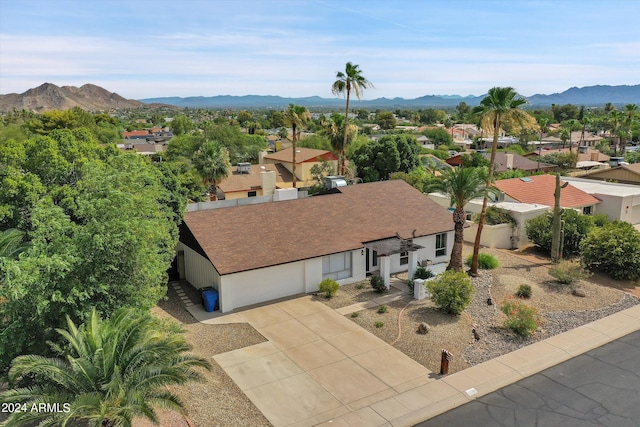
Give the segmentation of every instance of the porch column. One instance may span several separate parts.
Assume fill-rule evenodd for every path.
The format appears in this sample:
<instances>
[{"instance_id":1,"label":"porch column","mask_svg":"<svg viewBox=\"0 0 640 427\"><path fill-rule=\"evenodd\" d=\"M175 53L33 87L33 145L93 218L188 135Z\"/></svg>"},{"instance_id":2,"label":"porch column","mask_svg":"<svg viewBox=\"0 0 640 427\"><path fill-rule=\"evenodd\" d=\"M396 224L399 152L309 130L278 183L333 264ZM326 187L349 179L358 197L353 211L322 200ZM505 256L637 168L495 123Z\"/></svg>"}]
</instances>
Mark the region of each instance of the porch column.
<instances>
[{"instance_id":1,"label":"porch column","mask_svg":"<svg viewBox=\"0 0 640 427\"><path fill-rule=\"evenodd\" d=\"M416 251L409 251L408 254L408 280L412 279L416 269L417 265L416 255Z\"/></svg>"},{"instance_id":2,"label":"porch column","mask_svg":"<svg viewBox=\"0 0 640 427\"><path fill-rule=\"evenodd\" d=\"M390 257L388 256L381 256L379 257L380 265L380 275L383 279L386 287L388 290L390 287Z\"/></svg>"}]
</instances>

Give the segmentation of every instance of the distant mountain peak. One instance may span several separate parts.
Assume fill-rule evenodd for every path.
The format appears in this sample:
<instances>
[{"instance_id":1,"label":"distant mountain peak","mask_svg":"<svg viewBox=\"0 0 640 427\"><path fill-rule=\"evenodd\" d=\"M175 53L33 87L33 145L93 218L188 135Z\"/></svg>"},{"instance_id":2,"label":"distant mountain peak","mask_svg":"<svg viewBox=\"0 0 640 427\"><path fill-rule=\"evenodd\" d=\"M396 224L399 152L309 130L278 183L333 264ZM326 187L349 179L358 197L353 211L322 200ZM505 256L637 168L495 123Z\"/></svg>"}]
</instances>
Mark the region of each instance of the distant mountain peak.
<instances>
[{"instance_id":1,"label":"distant mountain peak","mask_svg":"<svg viewBox=\"0 0 640 427\"><path fill-rule=\"evenodd\" d=\"M53 109L66 110L77 106L88 111L101 111L122 108L138 108L146 105L136 100L128 100L99 86L88 83L80 87L70 86L59 87L54 84L46 82L36 88L30 89L21 94L14 94L0 95L0 111L10 111L14 109L23 109L38 112L42 112Z\"/></svg>"}]
</instances>

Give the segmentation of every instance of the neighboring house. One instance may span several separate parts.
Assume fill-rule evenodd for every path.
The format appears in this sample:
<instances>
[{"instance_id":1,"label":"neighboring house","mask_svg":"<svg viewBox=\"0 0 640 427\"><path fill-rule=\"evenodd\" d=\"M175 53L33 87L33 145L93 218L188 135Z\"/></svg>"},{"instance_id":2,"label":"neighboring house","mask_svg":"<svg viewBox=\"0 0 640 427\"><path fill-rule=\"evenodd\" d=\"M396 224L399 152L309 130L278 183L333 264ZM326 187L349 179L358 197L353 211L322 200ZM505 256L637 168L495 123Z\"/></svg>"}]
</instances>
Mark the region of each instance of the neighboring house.
<instances>
[{"instance_id":1,"label":"neighboring house","mask_svg":"<svg viewBox=\"0 0 640 427\"><path fill-rule=\"evenodd\" d=\"M523 156L514 153L496 152L494 171L497 173L505 172L511 170L519 170L532 173L540 171L547 172L558 169L557 165L550 164L533 161ZM459 155L453 156L446 160L447 163L453 166L461 166L463 153ZM491 153L484 153L483 156L490 161Z\"/></svg>"},{"instance_id":2,"label":"neighboring house","mask_svg":"<svg viewBox=\"0 0 640 427\"><path fill-rule=\"evenodd\" d=\"M588 147L577 147L579 148L570 150L569 148L561 149L545 149L540 152L537 150L526 154L525 157L535 161L537 158L539 153L543 156L556 153L567 153L571 152L578 153L577 164L585 164L588 162L594 162L606 164L610 161L610 156Z\"/></svg>"},{"instance_id":3,"label":"neighboring house","mask_svg":"<svg viewBox=\"0 0 640 427\"><path fill-rule=\"evenodd\" d=\"M292 175L285 167L280 164L271 164L255 165L245 164L246 168L239 165L233 167L230 175L218 184L218 200L228 200L240 198L251 197L268 196L273 194L276 188L288 188L292 187Z\"/></svg>"},{"instance_id":4,"label":"neighboring house","mask_svg":"<svg viewBox=\"0 0 640 427\"><path fill-rule=\"evenodd\" d=\"M599 144L603 139L602 137L591 134L592 133L585 132L584 139L581 131L572 131L570 141L573 146L594 146ZM542 142L551 144L556 145L563 145L562 139L558 136L547 136L542 138ZM563 144L569 145L569 139Z\"/></svg>"},{"instance_id":5,"label":"neighboring house","mask_svg":"<svg viewBox=\"0 0 640 427\"><path fill-rule=\"evenodd\" d=\"M596 171L579 176L582 178L594 180L609 181L625 184L629 184L640 185L640 163L635 163L637 164L624 165Z\"/></svg>"},{"instance_id":6,"label":"neighboring house","mask_svg":"<svg viewBox=\"0 0 640 427\"><path fill-rule=\"evenodd\" d=\"M296 177L300 182L300 186L313 184L313 178L310 171L313 166L320 163L324 160L329 162L333 167L334 172L338 170L338 157L333 153L329 151L307 148L296 148ZM268 164L282 164L288 171L292 173L293 167L293 147L265 155L261 159L261 163Z\"/></svg>"},{"instance_id":7,"label":"neighboring house","mask_svg":"<svg viewBox=\"0 0 640 427\"><path fill-rule=\"evenodd\" d=\"M555 175L546 174L521 178L516 178L495 181L493 185L504 194L500 201L508 201L549 206L553 208L555 201L554 195L556 183L556 179ZM574 209L586 214L593 214L596 206L600 202L597 198L569 184L561 190L560 207ZM561 178L561 184L565 183Z\"/></svg>"},{"instance_id":8,"label":"neighboring house","mask_svg":"<svg viewBox=\"0 0 640 427\"><path fill-rule=\"evenodd\" d=\"M393 180L340 187L331 193L301 199L216 209L187 212L180 230L180 241L178 247L178 263L181 275L197 288L212 286L219 291L220 311L227 312L250 305L299 294L317 291L319 282L326 278L332 278L343 284L364 280L369 273L378 272L388 285L390 274L407 270L411 276L417 265L448 263L452 247L454 225L450 213L404 181Z\"/></svg>"},{"instance_id":9,"label":"neighboring house","mask_svg":"<svg viewBox=\"0 0 640 427\"><path fill-rule=\"evenodd\" d=\"M571 185L599 199L600 203L596 206L595 213L606 215L611 220L619 220L628 222L640 230L640 185L632 185L601 181L590 179L585 179L585 175L580 177L562 177Z\"/></svg>"}]
</instances>

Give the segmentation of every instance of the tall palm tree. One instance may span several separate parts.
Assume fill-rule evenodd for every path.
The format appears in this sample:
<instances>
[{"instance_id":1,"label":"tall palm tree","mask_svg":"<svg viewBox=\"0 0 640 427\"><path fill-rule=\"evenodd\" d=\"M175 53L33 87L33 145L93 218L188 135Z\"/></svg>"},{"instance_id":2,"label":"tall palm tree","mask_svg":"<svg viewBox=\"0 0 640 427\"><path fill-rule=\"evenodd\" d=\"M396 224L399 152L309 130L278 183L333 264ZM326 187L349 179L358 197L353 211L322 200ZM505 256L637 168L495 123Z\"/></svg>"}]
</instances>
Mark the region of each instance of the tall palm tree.
<instances>
[{"instance_id":1,"label":"tall palm tree","mask_svg":"<svg viewBox=\"0 0 640 427\"><path fill-rule=\"evenodd\" d=\"M231 171L231 167L228 150L217 142L207 141L193 154L193 163L196 169L202 178L204 183L209 186L209 191L212 195L211 198L215 200L216 194L216 188L220 181L230 175Z\"/></svg>"},{"instance_id":2,"label":"tall palm tree","mask_svg":"<svg viewBox=\"0 0 640 427\"><path fill-rule=\"evenodd\" d=\"M494 87L489 90L487 95L473 111L481 115L480 123L482 130L493 131L493 137L488 176L488 183L493 179L499 132L504 126L508 124L513 132L517 135L522 128L537 129L537 124L535 118L526 112L518 109L527 102L524 98L519 97L516 91L510 87ZM480 215L477 232L474 244L474 249L470 274L475 275L477 274L481 234L485 219L488 200L489 192L485 191L482 209Z\"/></svg>"},{"instance_id":3,"label":"tall palm tree","mask_svg":"<svg viewBox=\"0 0 640 427\"><path fill-rule=\"evenodd\" d=\"M540 137L538 150L537 163L537 168L539 171L540 167L540 159L542 151L542 142L543 134L548 131L549 119L547 118L541 118L539 119L538 120L538 124L540 132Z\"/></svg>"},{"instance_id":4,"label":"tall palm tree","mask_svg":"<svg viewBox=\"0 0 640 427\"><path fill-rule=\"evenodd\" d=\"M618 149L620 142L620 127L625 118L624 112L616 110L612 110L611 113L611 118L612 130L611 134L614 142L614 155L618 156L617 155Z\"/></svg>"},{"instance_id":5,"label":"tall palm tree","mask_svg":"<svg viewBox=\"0 0 640 427\"><path fill-rule=\"evenodd\" d=\"M638 104L626 104L625 109L625 117L624 121L625 129L625 134L630 138L632 124L633 124L637 116L638 112ZM625 139L625 144L626 146L627 139Z\"/></svg>"},{"instance_id":6,"label":"tall palm tree","mask_svg":"<svg viewBox=\"0 0 640 427\"><path fill-rule=\"evenodd\" d=\"M580 128L580 122L575 119L571 119L566 122L566 123L568 130L568 137L570 152L572 152L572 131L577 130Z\"/></svg>"},{"instance_id":7,"label":"tall palm tree","mask_svg":"<svg viewBox=\"0 0 640 427\"><path fill-rule=\"evenodd\" d=\"M310 113L306 107L293 104L289 104L288 109L284 111L284 117L285 123L292 128L292 145L293 149L292 166L292 180L293 188L297 188L296 165L296 157L297 143L300 131L298 129L307 124L311 119Z\"/></svg>"},{"instance_id":8,"label":"tall palm tree","mask_svg":"<svg viewBox=\"0 0 640 427\"><path fill-rule=\"evenodd\" d=\"M455 227L454 243L449 264L446 269L459 271L463 270L462 252L463 244L463 233L466 220L466 216L465 207L469 201L477 197L481 197L488 191L494 193L498 190L494 187L487 188L487 174L486 169L470 167L458 167L460 168L447 169L442 172L442 177L427 187L429 192L439 192L449 196L450 200L450 206L455 208L453 215L453 219Z\"/></svg>"},{"instance_id":9,"label":"tall palm tree","mask_svg":"<svg viewBox=\"0 0 640 427\"><path fill-rule=\"evenodd\" d=\"M589 116L584 115L581 121L582 125L581 138L580 145L583 146L585 145L585 133L587 126L591 125L593 123L593 119Z\"/></svg>"},{"instance_id":10,"label":"tall palm tree","mask_svg":"<svg viewBox=\"0 0 640 427\"><path fill-rule=\"evenodd\" d=\"M569 141L571 138L571 132L569 128L566 127L562 129L560 134L560 138L562 142L562 148L565 149L567 141Z\"/></svg>"},{"instance_id":11,"label":"tall palm tree","mask_svg":"<svg viewBox=\"0 0 640 427\"><path fill-rule=\"evenodd\" d=\"M345 117L345 129L348 129L348 119L350 98L351 90L355 93L356 97L360 100L362 91L367 88L374 88L373 84L366 79L362 74L359 65L355 65L347 61L344 73L339 70L336 74L336 80L332 85L332 93L335 95L345 94L346 98ZM340 174L344 175L345 171L345 158L348 134L345 131L343 144L340 155Z\"/></svg>"},{"instance_id":12,"label":"tall palm tree","mask_svg":"<svg viewBox=\"0 0 640 427\"><path fill-rule=\"evenodd\" d=\"M7 427L39 422L41 426L66 425L79 421L91 427L131 426L134 417L144 417L157 424L156 407L182 411L184 404L166 387L201 379L198 368L209 369L210 365L205 359L189 354L190 347L182 335L167 335L160 330L156 321L149 314L139 314L133 309L120 309L108 320L102 320L94 310L88 322L78 327L67 317L68 329L57 329L64 342L61 346L53 345L53 349L62 355L56 359L34 355L19 356L13 360L8 376L12 383L26 379L32 380L29 386L10 389L0 394L0 403L21 403L27 408L43 403L58 406L59 411L48 412L42 411L13 412L3 425Z\"/></svg>"}]
</instances>

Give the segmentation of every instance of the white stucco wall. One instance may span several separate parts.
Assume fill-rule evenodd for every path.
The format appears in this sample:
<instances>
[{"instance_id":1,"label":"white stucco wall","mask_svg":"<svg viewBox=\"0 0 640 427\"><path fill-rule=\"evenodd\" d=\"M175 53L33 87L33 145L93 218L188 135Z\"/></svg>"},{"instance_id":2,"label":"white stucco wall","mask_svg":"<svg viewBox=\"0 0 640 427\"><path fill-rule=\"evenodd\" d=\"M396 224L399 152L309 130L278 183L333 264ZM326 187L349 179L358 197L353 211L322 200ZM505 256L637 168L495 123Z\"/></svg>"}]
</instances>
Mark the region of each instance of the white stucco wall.
<instances>
[{"instance_id":1,"label":"white stucco wall","mask_svg":"<svg viewBox=\"0 0 640 427\"><path fill-rule=\"evenodd\" d=\"M185 279L196 288L209 287L214 287L215 289L219 289L220 278L217 272L209 260L205 258L190 248L180 243L179 250L184 251L185 271Z\"/></svg>"}]
</instances>

